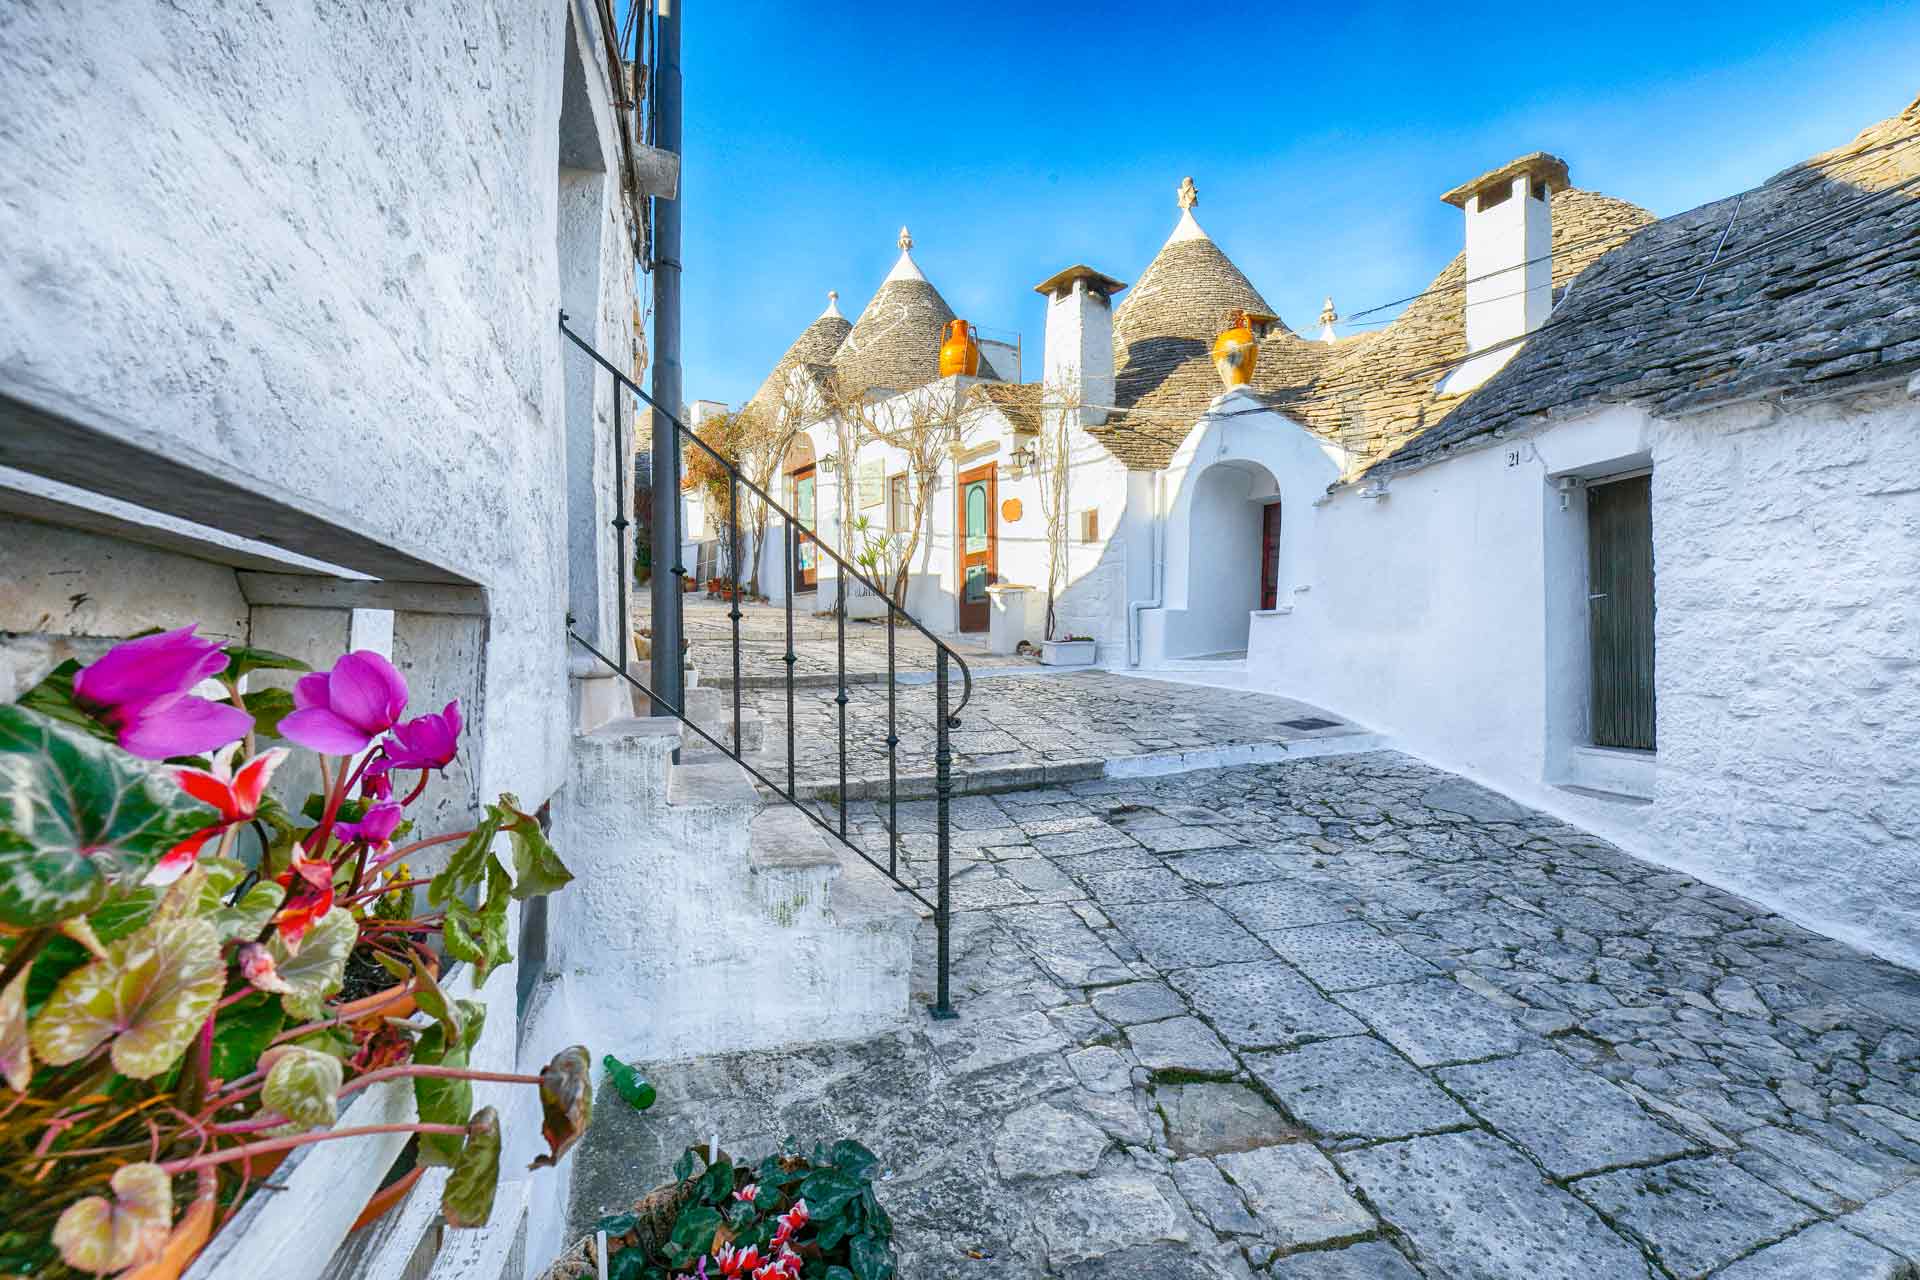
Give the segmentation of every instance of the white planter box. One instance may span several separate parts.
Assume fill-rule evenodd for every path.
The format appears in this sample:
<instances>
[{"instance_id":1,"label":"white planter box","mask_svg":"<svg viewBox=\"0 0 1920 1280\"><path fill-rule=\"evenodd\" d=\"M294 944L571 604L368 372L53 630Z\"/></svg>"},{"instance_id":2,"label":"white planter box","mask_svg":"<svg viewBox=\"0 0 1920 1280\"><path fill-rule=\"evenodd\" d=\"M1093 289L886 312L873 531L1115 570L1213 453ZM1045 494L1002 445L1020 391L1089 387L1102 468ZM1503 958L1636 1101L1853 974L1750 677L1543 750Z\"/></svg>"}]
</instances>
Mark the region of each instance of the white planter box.
<instances>
[{"instance_id":1,"label":"white planter box","mask_svg":"<svg viewBox=\"0 0 1920 1280\"><path fill-rule=\"evenodd\" d=\"M1096 661L1097 643L1092 640L1074 640L1070 641L1044 641L1042 647L1042 664L1054 666L1090 666Z\"/></svg>"}]
</instances>

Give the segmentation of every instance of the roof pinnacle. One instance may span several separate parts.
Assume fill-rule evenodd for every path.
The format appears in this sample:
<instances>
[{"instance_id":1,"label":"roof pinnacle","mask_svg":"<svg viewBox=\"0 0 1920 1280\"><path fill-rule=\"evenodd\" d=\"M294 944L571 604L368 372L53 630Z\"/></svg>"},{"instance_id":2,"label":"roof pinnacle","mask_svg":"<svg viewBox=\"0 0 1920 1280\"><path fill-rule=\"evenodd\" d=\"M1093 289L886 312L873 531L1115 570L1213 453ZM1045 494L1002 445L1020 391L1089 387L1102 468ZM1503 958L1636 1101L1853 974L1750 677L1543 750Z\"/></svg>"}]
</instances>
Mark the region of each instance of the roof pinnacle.
<instances>
[{"instance_id":1,"label":"roof pinnacle","mask_svg":"<svg viewBox=\"0 0 1920 1280\"><path fill-rule=\"evenodd\" d=\"M1182 180L1177 190L1176 200L1178 207L1184 210L1189 210L1199 202L1197 188L1191 176L1185 176Z\"/></svg>"},{"instance_id":2,"label":"roof pinnacle","mask_svg":"<svg viewBox=\"0 0 1920 1280\"><path fill-rule=\"evenodd\" d=\"M908 251L913 247L914 242L907 227L903 225L900 230L897 242L899 247L903 252Z\"/></svg>"}]
</instances>

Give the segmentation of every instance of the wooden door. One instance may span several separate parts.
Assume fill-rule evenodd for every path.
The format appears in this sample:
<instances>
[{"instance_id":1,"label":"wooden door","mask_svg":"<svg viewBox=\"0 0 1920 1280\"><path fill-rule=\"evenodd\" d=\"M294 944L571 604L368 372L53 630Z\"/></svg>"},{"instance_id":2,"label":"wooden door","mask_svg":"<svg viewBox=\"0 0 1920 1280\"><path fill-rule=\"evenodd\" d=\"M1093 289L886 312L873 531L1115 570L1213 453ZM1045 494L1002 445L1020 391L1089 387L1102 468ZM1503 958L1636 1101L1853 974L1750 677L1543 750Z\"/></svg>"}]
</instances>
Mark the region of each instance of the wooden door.
<instances>
[{"instance_id":1,"label":"wooden door","mask_svg":"<svg viewBox=\"0 0 1920 1280\"><path fill-rule=\"evenodd\" d=\"M795 543L792 552L794 559L793 579L796 592L817 589L818 567L818 549L813 531L816 527L816 467L808 465L792 473L793 493L793 511L797 525Z\"/></svg>"},{"instance_id":2,"label":"wooden door","mask_svg":"<svg viewBox=\"0 0 1920 1280\"><path fill-rule=\"evenodd\" d=\"M1281 524L1281 503L1273 502L1263 506L1262 559L1260 590L1260 610L1274 610L1277 606L1277 597Z\"/></svg>"},{"instance_id":3,"label":"wooden door","mask_svg":"<svg viewBox=\"0 0 1920 1280\"><path fill-rule=\"evenodd\" d=\"M986 588L997 581L997 464L989 463L959 475L956 496L956 524L960 579L958 629L963 632L985 632L990 626L990 603Z\"/></svg>"},{"instance_id":4,"label":"wooden door","mask_svg":"<svg viewBox=\"0 0 1920 1280\"><path fill-rule=\"evenodd\" d=\"M1645 475L1591 485L1587 494L1589 533L1589 577L1592 741L1598 746L1654 750L1656 743L1654 643L1654 573L1650 505L1650 476Z\"/></svg>"}]
</instances>

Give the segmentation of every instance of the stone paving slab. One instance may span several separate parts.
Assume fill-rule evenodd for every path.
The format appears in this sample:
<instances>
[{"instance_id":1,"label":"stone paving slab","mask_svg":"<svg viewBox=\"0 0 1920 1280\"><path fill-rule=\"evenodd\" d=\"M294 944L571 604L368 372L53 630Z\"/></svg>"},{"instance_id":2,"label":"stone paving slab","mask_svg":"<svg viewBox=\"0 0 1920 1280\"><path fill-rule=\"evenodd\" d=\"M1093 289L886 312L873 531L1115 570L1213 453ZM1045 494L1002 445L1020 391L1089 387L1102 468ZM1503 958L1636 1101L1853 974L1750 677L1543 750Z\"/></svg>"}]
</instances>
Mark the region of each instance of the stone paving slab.
<instances>
[{"instance_id":1,"label":"stone paving slab","mask_svg":"<svg viewBox=\"0 0 1920 1280\"><path fill-rule=\"evenodd\" d=\"M1699 1277L1814 1220L1817 1212L1784 1196L1723 1157L1684 1160L1645 1170L1625 1170L1580 1180L1571 1186L1582 1199L1647 1243L1656 1259L1676 1277Z\"/></svg>"},{"instance_id":2,"label":"stone paving slab","mask_svg":"<svg viewBox=\"0 0 1920 1280\"><path fill-rule=\"evenodd\" d=\"M1266 942L1287 961L1328 992L1346 992L1433 975L1436 967L1401 947L1366 922L1348 922L1283 930L1266 935Z\"/></svg>"},{"instance_id":3,"label":"stone paving slab","mask_svg":"<svg viewBox=\"0 0 1920 1280\"><path fill-rule=\"evenodd\" d=\"M1483 1132L1428 1136L1347 1152L1334 1159L1388 1221L1409 1238L1428 1267L1442 1275L1504 1280L1591 1280L1649 1276L1649 1271L1639 1252L1575 1198L1544 1180L1533 1166L1505 1144Z\"/></svg>"},{"instance_id":4,"label":"stone paving slab","mask_svg":"<svg viewBox=\"0 0 1920 1280\"><path fill-rule=\"evenodd\" d=\"M1335 1140L1349 1138L1380 1139L1400 1138L1473 1125L1474 1119L1434 1081L1381 1042L1369 1036L1360 1035L1308 1044L1288 1052L1253 1055L1246 1060L1252 1073L1293 1117L1321 1138Z\"/></svg>"},{"instance_id":5,"label":"stone paving slab","mask_svg":"<svg viewBox=\"0 0 1920 1280\"><path fill-rule=\"evenodd\" d=\"M1735 1280L1821 1275L1812 1256L1830 1245L1865 1277L1884 1270L1884 1251L1920 1264L1920 1026L1889 1015L1920 979L1677 873L1639 863L1594 837L1389 752L1138 778L1107 778L968 799L956 849L952 1023L913 1017L902 1032L860 1042L645 1065L662 1098L650 1113L603 1106L574 1159L575 1229L658 1183L683 1145L719 1132L729 1148L760 1154L782 1141L859 1137L883 1163L877 1193L897 1223L903 1280L1355 1280L1649 1276L1736 1266ZM1208 1149L1234 1145L1259 1167L1314 1150L1341 1172L1332 1185L1309 1179L1257 1210ZM1355 957L1332 945L1276 946L1291 933L1390 943L1405 977L1347 990ZM931 806L903 804L902 870L930 885ZM1181 828L1224 833L1240 844L1157 853L1135 836ZM1088 853L1048 853L1037 842L1084 833L1122 844ZM914 979L916 1007L931 995L932 932L923 925ZM851 809L855 837L885 846L878 807ZM1181 887L1166 901L1119 902L1129 883ZM1276 877L1215 886L1195 880L1272 867ZM1321 1232L1318 1204L1353 1231L1294 1245Z\"/></svg>"},{"instance_id":6,"label":"stone paving slab","mask_svg":"<svg viewBox=\"0 0 1920 1280\"><path fill-rule=\"evenodd\" d=\"M1262 1229L1258 1240L1273 1255L1358 1239L1376 1232L1374 1217L1351 1195L1327 1157L1308 1143L1269 1146L1220 1156L1214 1162L1241 1191Z\"/></svg>"},{"instance_id":7,"label":"stone paving slab","mask_svg":"<svg viewBox=\"0 0 1920 1280\"><path fill-rule=\"evenodd\" d=\"M1696 1144L1655 1121L1629 1094L1602 1078L1584 1071L1550 1048L1517 1056L1437 1071L1438 1080L1494 1129L1534 1155L1552 1177L1567 1178L1622 1166L1651 1163L1688 1154Z\"/></svg>"},{"instance_id":8,"label":"stone paving slab","mask_svg":"<svg viewBox=\"0 0 1920 1280\"><path fill-rule=\"evenodd\" d=\"M1857 1236L1832 1223L1819 1223L1785 1241L1770 1245L1717 1273L1719 1280L1905 1280L1913 1274L1909 1264L1894 1253Z\"/></svg>"}]
</instances>

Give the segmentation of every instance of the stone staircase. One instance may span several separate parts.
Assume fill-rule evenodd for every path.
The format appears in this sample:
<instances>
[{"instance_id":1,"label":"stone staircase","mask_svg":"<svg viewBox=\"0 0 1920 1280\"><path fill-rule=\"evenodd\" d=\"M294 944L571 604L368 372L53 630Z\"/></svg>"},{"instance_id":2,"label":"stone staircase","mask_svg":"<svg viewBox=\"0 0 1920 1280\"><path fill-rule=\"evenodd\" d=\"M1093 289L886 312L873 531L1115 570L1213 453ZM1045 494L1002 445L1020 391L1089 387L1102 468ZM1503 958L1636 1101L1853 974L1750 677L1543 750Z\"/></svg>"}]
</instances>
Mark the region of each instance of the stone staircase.
<instances>
[{"instance_id":1,"label":"stone staircase","mask_svg":"<svg viewBox=\"0 0 1920 1280\"><path fill-rule=\"evenodd\" d=\"M745 770L715 750L672 752L696 737L671 718L616 718L577 735L569 784L555 804L553 840L577 876L567 892L550 899L548 973L563 984L574 1023L591 1032L595 1049L635 1061L873 1035L906 1021L918 904L788 804L766 802Z\"/></svg>"}]
</instances>

